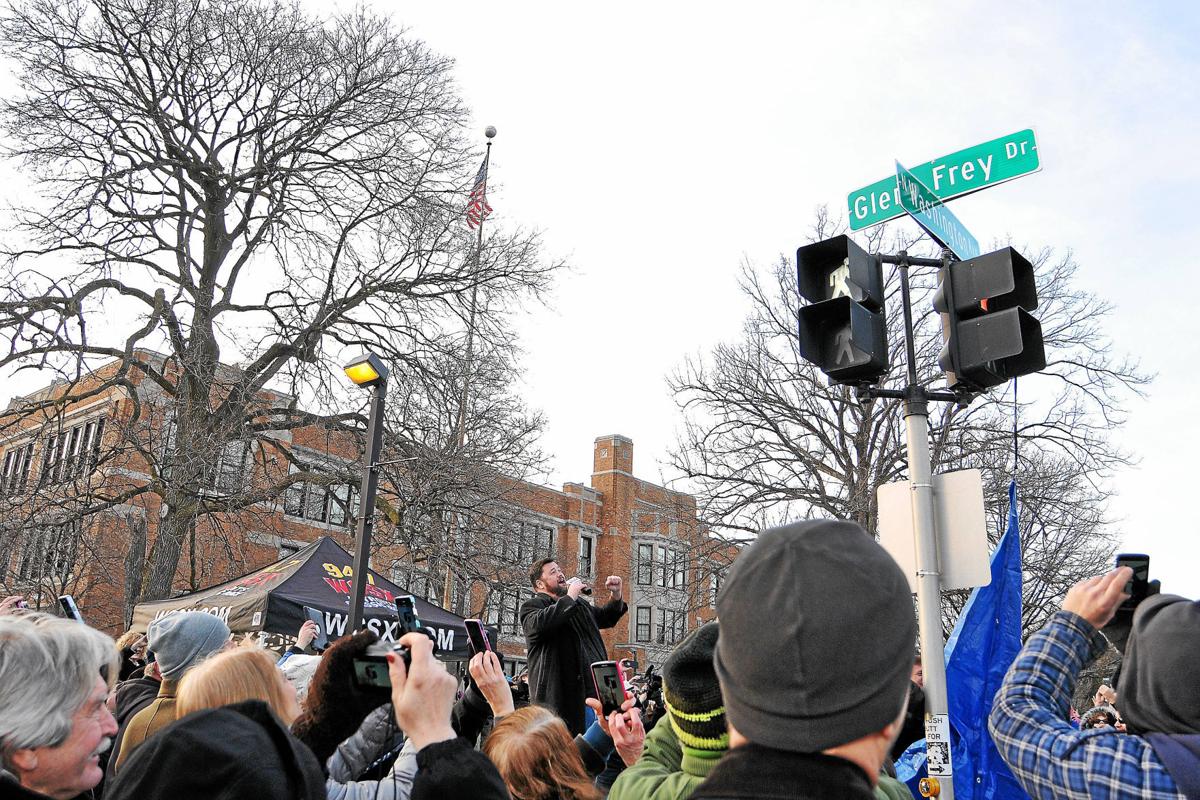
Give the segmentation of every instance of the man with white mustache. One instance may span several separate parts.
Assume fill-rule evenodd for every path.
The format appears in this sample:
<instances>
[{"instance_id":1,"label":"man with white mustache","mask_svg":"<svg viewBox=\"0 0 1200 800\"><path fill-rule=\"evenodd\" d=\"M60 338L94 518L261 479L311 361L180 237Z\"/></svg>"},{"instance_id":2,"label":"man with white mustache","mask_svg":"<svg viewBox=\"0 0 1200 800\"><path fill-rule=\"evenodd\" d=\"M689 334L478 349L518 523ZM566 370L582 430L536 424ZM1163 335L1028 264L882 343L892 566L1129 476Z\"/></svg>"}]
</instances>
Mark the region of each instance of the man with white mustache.
<instances>
[{"instance_id":1,"label":"man with white mustache","mask_svg":"<svg viewBox=\"0 0 1200 800\"><path fill-rule=\"evenodd\" d=\"M98 758L110 745L118 727L105 702L118 670L117 653L112 638L81 623L38 613L15 616L0 616L0 794L6 798L68 800L95 787L103 777Z\"/></svg>"}]
</instances>

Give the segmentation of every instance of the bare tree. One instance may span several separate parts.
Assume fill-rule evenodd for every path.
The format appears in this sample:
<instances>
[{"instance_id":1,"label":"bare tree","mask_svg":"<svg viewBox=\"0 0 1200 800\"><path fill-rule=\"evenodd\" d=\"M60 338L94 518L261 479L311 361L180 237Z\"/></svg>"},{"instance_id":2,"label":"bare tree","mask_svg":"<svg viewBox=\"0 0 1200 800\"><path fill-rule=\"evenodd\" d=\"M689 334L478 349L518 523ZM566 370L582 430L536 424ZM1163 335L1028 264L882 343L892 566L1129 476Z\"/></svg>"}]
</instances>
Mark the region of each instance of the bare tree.
<instances>
[{"instance_id":1,"label":"bare tree","mask_svg":"<svg viewBox=\"0 0 1200 800\"><path fill-rule=\"evenodd\" d=\"M739 341L717 346L707 358L688 358L668 381L684 417L670 463L697 491L706 518L715 529L746 534L786 520L819 516L856 520L874 534L877 528L877 488L907 476L901 409L896 401L858 400L851 389L833 385L799 355L797 332L798 297L794 260L783 258L766 271L744 264L741 285L752 306ZM1027 621L1039 620L1083 570L1093 570L1111 551L1104 512L1105 482L1114 467L1130 463L1130 456L1112 441L1109 433L1124 421L1123 401L1149 381L1135 363L1117 356L1101 326L1111 306L1073 286L1074 260L1046 249L1034 254L1048 366L1041 377L1020 381L1020 403L1013 386L982 395L967 408L931 404L931 440L935 471L977 467L985 472L995 541L1003 531L1006 512L1004 488L1013 469L1014 431L1021 462L1015 473L1022 487L1022 517L1026 531ZM939 319L930 306L937 270L913 269L913 306L919 379L928 386L943 379L936 365L941 342ZM899 284L893 271L886 283L892 368L882 385L899 388L905 380ZM876 227L864 242L871 251L918 250L920 243ZM844 231L820 209L812 232L814 242Z\"/></svg>"},{"instance_id":2,"label":"bare tree","mask_svg":"<svg viewBox=\"0 0 1200 800\"><path fill-rule=\"evenodd\" d=\"M186 545L199 523L242 512L305 481L331 479L287 445L286 433L314 426L362 426L362 416L333 377L328 350L371 349L407 375L432 374L461 351L468 298L476 288L498 308L544 292L555 266L541 260L535 234L493 231L478 254L462 222L463 186L476 157L463 138L466 113L452 86L451 62L364 9L317 20L292 3L240 0L217 4L169 0L30 0L12 5L0 21L0 43L19 70L19 92L0 107L10 152L42 190L40 196L17 210L0 297L0 370L49 369L68 379L64 389L22 405L6 422L12 430L117 388L130 396L133 434L122 443L147 465L152 478L101 493L73 513L83 517L153 494L160 508L144 573L130 593L148 599L169 595ZM282 462L257 485L221 484L231 444L242 461ZM506 316L485 310L475 320L475 342L502 348L508 337ZM120 364L99 383L84 379L101 361ZM150 423L145 402L152 395L170 423Z\"/></svg>"}]
</instances>

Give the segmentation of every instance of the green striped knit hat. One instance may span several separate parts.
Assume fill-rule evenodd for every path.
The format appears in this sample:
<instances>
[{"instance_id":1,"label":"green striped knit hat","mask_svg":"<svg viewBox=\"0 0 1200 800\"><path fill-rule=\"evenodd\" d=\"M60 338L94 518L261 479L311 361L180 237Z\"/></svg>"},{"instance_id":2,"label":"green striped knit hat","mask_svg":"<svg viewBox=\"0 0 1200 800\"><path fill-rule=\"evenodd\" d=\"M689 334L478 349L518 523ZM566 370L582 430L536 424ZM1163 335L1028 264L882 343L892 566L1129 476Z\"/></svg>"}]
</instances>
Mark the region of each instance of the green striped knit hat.
<instances>
[{"instance_id":1,"label":"green striped knit hat","mask_svg":"<svg viewBox=\"0 0 1200 800\"><path fill-rule=\"evenodd\" d=\"M685 754L704 759L714 759L730 747L724 705L713 662L718 635L718 622L710 622L700 627L682 641L669 656L663 667L663 690L671 725Z\"/></svg>"}]
</instances>

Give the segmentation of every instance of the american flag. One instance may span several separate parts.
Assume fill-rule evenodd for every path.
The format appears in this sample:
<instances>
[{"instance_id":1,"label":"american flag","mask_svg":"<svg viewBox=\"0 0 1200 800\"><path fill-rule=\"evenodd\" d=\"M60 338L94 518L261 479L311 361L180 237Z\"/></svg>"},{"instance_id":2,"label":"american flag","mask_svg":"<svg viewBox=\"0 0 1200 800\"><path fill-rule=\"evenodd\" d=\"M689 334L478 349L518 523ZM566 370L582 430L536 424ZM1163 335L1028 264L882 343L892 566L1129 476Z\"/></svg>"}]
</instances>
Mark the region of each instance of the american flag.
<instances>
[{"instance_id":1,"label":"american flag","mask_svg":"<svg viewBox=\"0 0 1200 800\"><path fill-rule=\"evenodd\" d=\"M491 206L487 203L486 196L487 170L487 160L486 157L475 178L470 194L466 211L468 226L473 228L479 225L492 211Z\"/></svg>"}]
</instances>

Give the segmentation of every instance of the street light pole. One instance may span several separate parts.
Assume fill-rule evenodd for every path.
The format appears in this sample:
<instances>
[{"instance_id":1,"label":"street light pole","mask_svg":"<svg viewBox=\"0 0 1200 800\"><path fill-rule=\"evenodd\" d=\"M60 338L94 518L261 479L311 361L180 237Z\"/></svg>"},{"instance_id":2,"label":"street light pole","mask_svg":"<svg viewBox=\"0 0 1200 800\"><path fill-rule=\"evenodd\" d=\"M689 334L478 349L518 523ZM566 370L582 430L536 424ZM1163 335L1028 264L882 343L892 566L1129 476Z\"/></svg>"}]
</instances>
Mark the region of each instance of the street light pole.
<instances>
[{"instance_id":1,"label":"street light pole","mask_svg":"<svg viewBox=\"0 0 1200 800\"><path fill-rule=\"evenodd\" d=\"M369 561L375 504L378 481L378 459L383 437L383 418L387 389L388 370L374 353L367 355L345 366L346 373L357 385L368 387L371 393L367 433L362 465L363 471L360 487L352 581L352 595L347 632L353 634L363 625L365 591L370 569Z\"/></svg>"}]
</instances>

